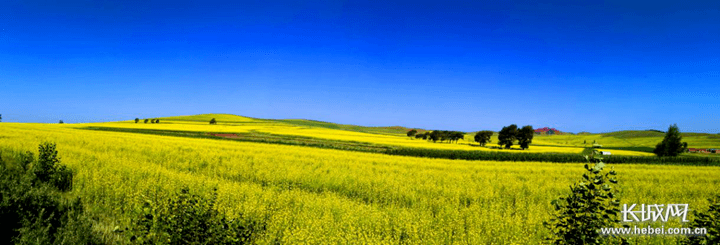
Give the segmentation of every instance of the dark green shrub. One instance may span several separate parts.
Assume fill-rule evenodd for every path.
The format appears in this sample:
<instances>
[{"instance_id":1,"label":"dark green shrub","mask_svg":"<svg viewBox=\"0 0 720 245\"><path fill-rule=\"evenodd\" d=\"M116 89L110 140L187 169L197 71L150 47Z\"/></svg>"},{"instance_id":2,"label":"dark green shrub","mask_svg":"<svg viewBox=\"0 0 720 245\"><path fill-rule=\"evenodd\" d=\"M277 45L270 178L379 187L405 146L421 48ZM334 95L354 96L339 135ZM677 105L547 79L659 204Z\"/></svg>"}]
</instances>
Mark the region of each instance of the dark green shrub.
<instances>
[{"instance_id":1,"label":"dark green shrub","mask_svg":"<svg viewBox=\"0 0 720 245\"><path fill-rule=\"evenodd\" d=\"M26 171L31 167L33 162L34 162L34 156L32 152L28 151L25 153L21 153L19 157L20 157L20 161L19 163L21 167L24 171Z\"/></svg>"},{"instance_id":2,"label":"dark green shrub","mask_svg":"<svg viewBox=\"0 0 720 245\"><path fill-rule=\"evenodd\" d=\"M480 146L485 146L485 144L491 142L491 138L494 133L492 131L484 130L485 131L480 131L475 134L474 139L474 140L480 144Z\"/></svg>"},{"instance_id":3,"label":"dark green shrub","mask_svg":"<svg viewBox=\"0 0 720 245\"><path fill-rule=\"evenodd\" d=\"M39 157L33 168L34 173L38 181L51 184L61 191L69 191L72 187L73 172L63 165L59 165L60 160L57 155L56 144L47 142L39 145Z\"/></svg>"},{"instance_id":4,"label":"dark green shrub","mask_svg":"<svg viewBox=\"0 0 720 245\"><path fill-rule=\"evenodd\" d=\"M54 175L50 175L50 182L44 182L39 180L34 172L22 167L9 167L13 164L9 161L0 163L0 219L3 224L0 228L0 244L102 244L92 229L91 223L84 212L83 206L79 199L68 201L61 197L57 187L51 183ZM41 146L40 161L56 163L56 154L53 154L54 147L50 147L46 144ZM14 163L25 166L33 162L31 152L15 155ZM72 176L66 176L68 182L72 182Z\"/></svg>"},{"instance_id":5,"label":"dark green shrub","mask_svg":"<svg viewBox=\"0 0 720 245\"><path fill-rule=\"evenodd\" d=\"M518 131L517 126L518 125L512 124L509 126L504 127L499 131L498 136L498 145L502 147L504 146L507 149L511 148L514 142L517 138Z\"/></svg>"},{"instance_id":6,"label":"dark green shrub","mask_svg":"<svg viewBox=\"0 0 720 245\"><path fill-rule=\"evenodd\" d=\"M703 228L707 229L707 234L704 236L690 236L686 239L682 241L682 244L700 245L720 244L720 195L716 196L716 197L709 199L710 205L706 212L701 212L693 211L695 218L688 226L694 230L696 228Z\"/></svg>"},{"instance_id":7,"label":"dark green shrub","mask_svg":"<svg viewBox=\"0 0 720 245\"><path fill-rule=\"evenodd\" d=\"M658 157L663 157L667 156L674 157L679 155L679 154L687 151L688 146L687 142L682 142L682 137L678 128L676 124L670 126L662 142L658 143L653 151Z\"/></svg>"},{"instance_id":8,"label":"dark green shrub","mask_svg":"<svg viewBox=\"0 0 720 245\"><path fill-rule=\"evenodd\" d=\"M583 174L582 179L571 186L571 193L566 197L562 197L551 202L556 212L553 218L548 222L544 222L544 226L550 230L551 234L545 239L552 244L603 244L614 238L607 236L602 236L599 231L605 227L617 227L619 220L620 204L615 186L617 185L616 174L614 170L603 172L605 165L600 157L596 157L596 153L588 157L588 161L594 162L594 166L584 165L588 173ZM625 242L622 238L619 242Z\"/></svg>"},{"instance_id":9,"label":"dark green shrub","mask_svg":"<svg viewBox=\"0 0 720 245\"><path fill-rule=\"evenodd\" d=\"M178 194L168 199L164 203L156 204L149 201L145 203L139 218L135 220L132 228L129 233L130 241L137 244L242 244L251 243L255 234L264 230L265 228L263 223L238 219L234 220L228 219L215 209L216 191L213 191L212 197L207 199L195 194L191 194L188 188L183 188Z\"/></svg>"},{"instance_id":10,"label":"dark green shrub","mask_svg":"<svg viewBox=\"0 0 720 245\"><path fill-rule=\"evenodd\" d=\"M415 129L411 129L413 130L408 131L406 135L411 138L415 136L417 134L417 130Z\"/></svg>"},{"instance_id":11,"label":"dark green shrub","mask_svg":"<svg viewBox=\"0 0 720 245\"><path fill-rule=\"evenodd\" d=\"M528 125L526 126L525 126L519 130L518 131L516 137L521 148L522 149L528 149L530 144L531 143L535 133L533 127L529 125Z\"/></svg>"}]
</instances>

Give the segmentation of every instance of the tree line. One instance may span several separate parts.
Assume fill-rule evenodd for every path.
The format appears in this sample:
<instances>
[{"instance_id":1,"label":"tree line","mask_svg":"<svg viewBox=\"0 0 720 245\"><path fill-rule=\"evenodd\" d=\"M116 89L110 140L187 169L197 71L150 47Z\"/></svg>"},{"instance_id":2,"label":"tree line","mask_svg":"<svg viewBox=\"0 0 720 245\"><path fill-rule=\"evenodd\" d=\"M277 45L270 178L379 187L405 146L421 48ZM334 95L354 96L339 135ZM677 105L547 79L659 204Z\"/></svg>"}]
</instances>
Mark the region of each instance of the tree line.
<instances>
[{"instance_id":1,"label":"tree line","mask_svg":"<svg viewBox=\"0 0 720 245\"><path fill-rule=\"evenodd\" d=\"M517 124L512 124L501 129L498 135L498 145L507 149L511 148L515 144L516 140L522 149L528 149L530 144L534 136L534 130L532 126L528 125L518 129ZM419 133L415 128L407 132L407 137L427 140L435 142L439 141L442 142L447 141L451 143L456 142L461 139L464 139L465 132L436 130L429 132ZM474 141L478 142L481 146L485 146L486 144L491 142L491 138L494 133L493 131L484 130L476 133L474 137Z\"/></svg>"},{"instance_id":2,"label":"tree line","mask_svg":"<svg viewBox=\"0 0 720 245\"><path fill-rule=\"evenodd\" d=\"M158 119L144 119L143 121L144 123L148 123L149 122L154 124L155 123L160 123L160 120ZM141 120L139 118L135 118L134 121L135 123L139 123Z\"/></svg>"},{"instance_id":3,"label":"tree line","mask_svg":"<svg viewBox=\"0 0 720 245\"><path fill-rule=\"evenodd\" d=\"M435 143L438 141L443 142L447 141L449 143L457 143L460 139L464 139L465 132L456 131L434 130L430 132L430 131L418 134L416 129L411 129L407 134L407 136L413 138L426 140L431 141Z\"/></svg>"}]
</instances>

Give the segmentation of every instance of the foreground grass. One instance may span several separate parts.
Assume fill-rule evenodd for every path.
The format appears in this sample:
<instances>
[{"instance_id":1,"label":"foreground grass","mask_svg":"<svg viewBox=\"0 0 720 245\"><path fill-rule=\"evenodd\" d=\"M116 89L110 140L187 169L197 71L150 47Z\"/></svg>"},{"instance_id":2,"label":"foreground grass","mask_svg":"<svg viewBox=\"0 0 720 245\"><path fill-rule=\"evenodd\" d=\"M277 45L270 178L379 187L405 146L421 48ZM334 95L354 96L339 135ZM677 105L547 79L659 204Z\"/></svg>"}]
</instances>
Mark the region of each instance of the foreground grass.
<instances>
[{"instance_id":1,"label":"foreground grass","mask_svg":"<svg viewBox=\"0 0 720 245\"><path fill-rule=\"evenodd\" d=\"M81 130L59 125L27 124L3 124L0 128L0 154L7 155L34 149L41 141L57 142L62 162L76 171L74 195L81 197L90 213L99 218L94 228L110 243L121 243L113 227L126 227L147 200L165 200L181 187L187 186L199 193L210 193L217 186L219 210L230 217L242 214L248 218L268 221L266 229L258 238L257 243L332 243L393 244L404 242L415 244L478 244L497 243L538 244L545 233L541 223L549 218L551 200L566 193L569 184L578 179L583 170L580 164L563 164L532 162L506 162L430 159L282 145L154 135ZM696 166L614 165L620 176L623 203L689 203L691 208L707 207L706 199L720 191L720 168ZM675 237L638 238L640 243L673 242Z\"/></svg>"}]
</instances>

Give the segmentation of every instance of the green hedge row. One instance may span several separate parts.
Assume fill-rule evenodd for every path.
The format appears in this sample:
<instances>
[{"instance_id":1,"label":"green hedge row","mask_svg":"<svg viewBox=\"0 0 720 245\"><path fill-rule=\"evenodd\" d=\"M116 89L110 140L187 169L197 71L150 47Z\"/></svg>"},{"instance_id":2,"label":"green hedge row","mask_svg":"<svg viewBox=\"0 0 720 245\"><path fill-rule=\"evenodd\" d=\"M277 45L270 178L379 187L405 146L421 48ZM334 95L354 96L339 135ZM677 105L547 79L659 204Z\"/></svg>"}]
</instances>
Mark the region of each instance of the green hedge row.
<instances>
[{"instance_id":1,"label":"green hedge row","mask_svg":"<svg viewBox=\"0 0 720 245\"><path fill-rule=\"evenodd\" d=\"M404 156L450 159L475 160L502 161L532 161L545 162L568 163L577 163L586 162L585 157L580 154L558 153L517 153L498 151L477 151L455 150L425 149L421 148L400 148L387 150L386 154ZM690 157L686 156L680 157L667 157L661 158L653 156L605 156L603 161L606 163L614 163L618 164L623 163L660 164L702 165L715 165L720 166L720 161L711 158L701 157Z\"/></svg>"}]
</instances>

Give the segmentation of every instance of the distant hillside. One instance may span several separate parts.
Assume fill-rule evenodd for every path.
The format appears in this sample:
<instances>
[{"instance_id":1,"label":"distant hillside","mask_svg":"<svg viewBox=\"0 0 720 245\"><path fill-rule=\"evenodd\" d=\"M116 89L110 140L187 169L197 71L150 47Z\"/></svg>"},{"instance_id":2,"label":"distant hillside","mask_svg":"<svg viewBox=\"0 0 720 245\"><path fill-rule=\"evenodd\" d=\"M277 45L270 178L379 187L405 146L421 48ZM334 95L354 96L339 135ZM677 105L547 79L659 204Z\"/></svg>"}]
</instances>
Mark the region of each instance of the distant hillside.
<instances>
[{"instance_id":1,"label":"distant hillside","mask_svg":"<svg viewBox=\"0 0 720 245\"><path fill-rule=\"evenodd\" d=\"M343 130L349 131L388 135L403 135L413 128L401 126L396 126L376 127L341 124L314 120L302 119L263 119L247 117L230 114L200 114L198 115L179 116L159 118L164 122L180 122L184 121L195 122L209 122L213 117L217 120L219 124L236 124L259 123L274 123L297 126L308 127L314 127ZM583 132L579 133L578 135L609 137L620 139L645 138L662 138L665 134L658 130L625 130L613 132L597 134ZM682 136L697 139L704 141L714 142L720 138L720 134L692 133L682 133ZM568 133L563 132L555 128L543 127L535 130L536 133L546 135L551 129L558 135L567 135ZM430 130L414 128L420 133ZM699 145L705 145L712 144L714 147L714 143L703 142ZM474 131L469 133L474 135ZM650 144L645 145L650 147Z\"/></svg>"},{"instance_id":2,"label":"distant hillside","mask_svg":"<svg viewBox=\"0 0 720 245\"><path fill-rule=\"evenodd\" d=\"M178 116L158 118L162 121L181 121L204 122L208 122L214 118L218 121L225 123L244 123L256 121L257 119L235 115L229 114L201 114L197 115Z\"/></svg>"},{"instance_id":3,"label":"distant hillside","mask_svg":"<svg viewBox=\"0 0 720 245\"><path fill-rule=\"evenodd\" d=\"M253 118L229 114L201 114L197 115L179 116L158 118L163 122L170 123L177 122L175 123L188 122L208 122L212 119L215 118L219 124L237 124L260 123L275 123L279 124L306 127L315 127L350 131L368 133L388 135L404 135L412 129L400 126L374 127L351 125L333 123L314 120L302 119L265 119ZM420 132L425 132L426 130L420 129L416 129Z\"/></svg>"},{"instance_id":4,"label":"distant hillside","mask_svg":"<svg viewBox=\"0 0 720 245\"><path fill-rule=\"evenodd\" d=\"M663 137L665 134L661 132L653 131L644 131L630 130L626 130L624 131L619 131L607 133L604 133L600 134L606 137L627 138L651 137Z\"/></svg>"},{"instance_id":5,"label":"distant hillside","mask_svg":"<svg viewBox=\"0 0 720 245\"><path fill-rule=\"evenodd\" d=\"M301 119L281 119L277 120L269 119L264 119L266 120L280 122L293 125L300 126L318 127L351 131L367 133L380 134L387 134L392 135L405 134L411 129L406 127L398 126L377 127L359 126L355 125L339 124L327 122L313 120ZM422 132L427 131L422 129L418 129L417 128L418 132Z\"/></svg>"}]
</instances>

